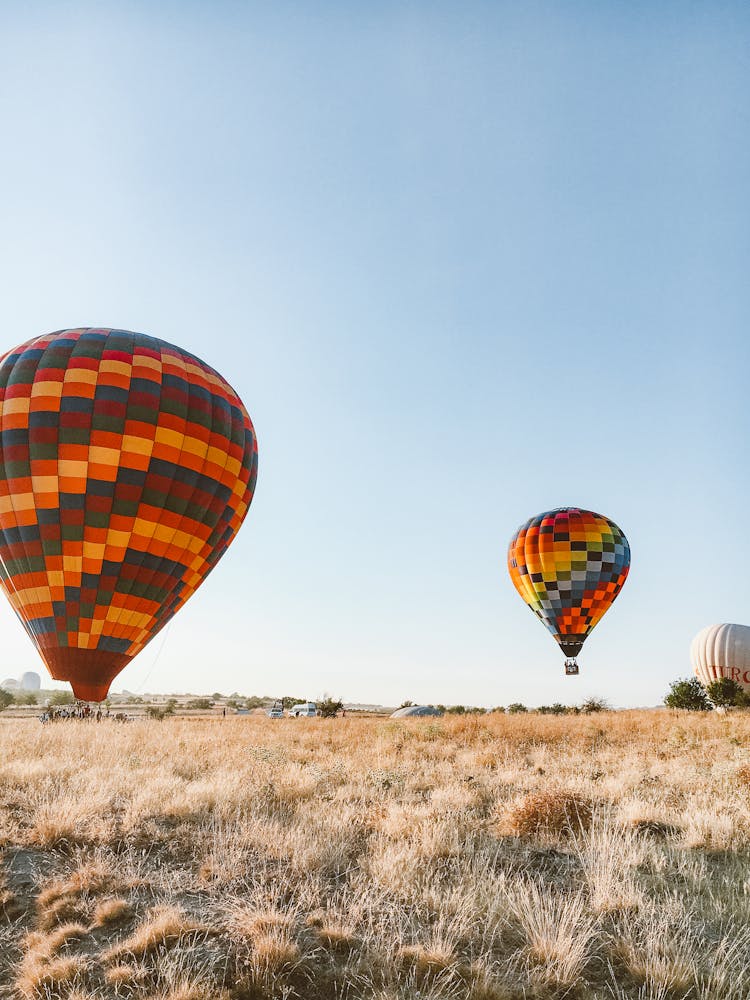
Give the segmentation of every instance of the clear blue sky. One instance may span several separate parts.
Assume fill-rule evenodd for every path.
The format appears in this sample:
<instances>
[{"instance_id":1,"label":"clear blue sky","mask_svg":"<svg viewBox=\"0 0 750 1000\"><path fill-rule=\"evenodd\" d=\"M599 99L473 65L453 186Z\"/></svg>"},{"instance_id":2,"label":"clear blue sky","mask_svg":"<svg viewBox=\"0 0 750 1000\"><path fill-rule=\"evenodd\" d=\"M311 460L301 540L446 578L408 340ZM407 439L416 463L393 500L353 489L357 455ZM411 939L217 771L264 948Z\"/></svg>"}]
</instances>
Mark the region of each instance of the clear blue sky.
<instances>
[{"instance_id":1,"label":"clear blue sky","mask_svg":"<svg viewBox=\"0 0 750 1000\"><path fill-rule=\"evenodd\" d=\"M741 3L239 3L7 3L0 13L1 348L62 326L109 325L146 332L191 349L227 376L244 400L258 430L260 457L257 496L238 538L204 588L116 682L115 687L318 695L325 690L352 700L535 704L602 694L618 705L655 704L674 677L686 674L692 634L715 620L750 623L749 461L750 295L750 8ZM606 513L624 528L633 551L631 575L615 605L586 643L579 679L565 679L558 647L512 589L505 567L506 542L519 523L542 510L571 503ZM37 655L3 602L1 676L38 668Z\"/></svg>"}]
</instances>

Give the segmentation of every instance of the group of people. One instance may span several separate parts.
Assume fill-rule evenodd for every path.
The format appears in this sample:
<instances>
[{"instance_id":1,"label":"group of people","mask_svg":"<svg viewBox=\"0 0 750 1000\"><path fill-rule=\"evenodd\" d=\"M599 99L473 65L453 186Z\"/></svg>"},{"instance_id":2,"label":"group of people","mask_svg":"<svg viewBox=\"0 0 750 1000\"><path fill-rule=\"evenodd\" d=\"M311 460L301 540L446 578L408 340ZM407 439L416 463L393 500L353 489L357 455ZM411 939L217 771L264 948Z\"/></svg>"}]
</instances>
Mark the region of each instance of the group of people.
<instances>
[{"instance_id":1,"label":"group of people","mask_svg":"<svg viewBox=\"0 0 750 1000\"><path fill-rule=\"evenodd\" d=\"M103 714L100 706L94 711L89 704L78 701L74 705L54 706L48 706L40 717L41 724L64 719L94 719L98 723L104 718L112 717L108 708ZM115 718L120 718L120 712Z\"/></svg>"}]
</instances>

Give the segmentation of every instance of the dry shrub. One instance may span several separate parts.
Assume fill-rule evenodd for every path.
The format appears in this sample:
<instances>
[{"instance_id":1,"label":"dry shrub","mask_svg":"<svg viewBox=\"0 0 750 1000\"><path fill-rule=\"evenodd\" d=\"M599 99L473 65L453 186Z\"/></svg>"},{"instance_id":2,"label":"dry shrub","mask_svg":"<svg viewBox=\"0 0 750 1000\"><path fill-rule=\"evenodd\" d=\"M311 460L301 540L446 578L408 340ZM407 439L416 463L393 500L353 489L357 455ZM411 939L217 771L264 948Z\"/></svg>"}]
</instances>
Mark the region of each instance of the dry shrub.
<instances>
[{"instance_id":1,"label":"dry shrub","mask_svg":"<svg viewBox=\"0 0 750 1000\"><path fill-rule=\"evenodd\" d=\"M113 926L123 922L131 916L133 912L133 908L127 900L120 898L110 898L100 902L94 911L92 921L92 926L96 927Z\"/></svg>"},{"instance_id":2,"label":"dry shrub","mask_svg":"<svg viewBox=\"0 0 750 1000\"><path fill-rule=\"evenodd\" d=\"M665 839L676 835L680 832L678 826L663 821L651 819L634 819L631 824L631 828L637 832L658 839Z\"/></svg>"},{"instance_id":3,"label":"dry shrub","mask_svg":"<svg viewBox=\"0 0 750 1000\"><path fill-rule=\"evenodd\" d=\"M186 980L171 987L167 987L149 996L147 1000L230 1000L230 994L228 990L218 989L199 980L194 982Z\"/></svg>"},{"instance_id":4,"label":"dry shrub","mask_svg":"<svg viewBox=\"0 0 750 1000\"><path fill-rule=\"evenodd\" d=\"M112 886L113 878L111 869L100 862L89 862L80 865L66 878L55 880L41 891L36 899L37 925L42 930L48 929L62 923L87 919L90 897Z\"/></svg>"},{"instance_id":5,"label":"dry shrub","mask_svg":"<svg viewBox=\"0 0 750 1000\"><path fill-rule=\"evenodd\" d=\"M105 982L116 987L126 986L131 987L138 985L142 977L142 971L138 966L134 966L126 963L120 963L109 968L105 972Z\"/></svg>"},{"instance_id":6,"label":"dry shrub","mask_svg":"<svg viewBox=\"0 0 750 1000\"><path fill-rule=\"evenodd\" d=\"M67 889L71 892L96 894L111 888L114 875L109 865L100 861L94 861L81 863L71 874L67 883Z\"/></svg>"},{"instance_id":7,"label":"dry shrub","mask_svg":"<svg viewBox=\"0 0 750 1000\"><path fill-rule=\"evenodd\" d=\"M27 955L33 955L37 958L44 959L51 957L72 941L82 938L87 935L87 929L82 924L70 923L58 927L49 934L42 931L32 931L27 934L24 940L24 945Z\"/></svg>"},{"instance_id":8,"label":"dry shrub","mask_svg":"<svg viewBox=\"0 0 750 1000\"><path fill-rule=\"evenodd\" d=\"M639 914L625 914L618 922L613 943L614 950L635 981L655 989L660 989L671 996L673 991L681 997L686 995L695 982L697 955L702 940L696 938L688 921L675 925L667 911L661 912L652 905Z\"/></svg>"},{"instance_id":9,"label":"dry shrub","mask_svg":"<svg viewBox=\"0 0 750 1000\"><path fill-rule=\"evenodd\" d=\"M325 922L322 925L318 926L317 930L320 941L326 946L331 949L338 950L352 950L356 945L358 940L357 936L352 928L341 923Z\"/></svg>"},{"instance_id":10,"label":"dry shrub","mask_svg":"<svg viewBox=\"0 0 750 1000\"><path fill-rule=\"evenodd\" d=\"M102 830L97 830L102 824L102 817L108 814L108 804L100 790L92 789L89 795L82 796L74 789L61 788L52 790L48 788L31 797L32 821L26 835L27 842L33 846L44 848L68 848L91 841L101 839Z\"/></svg>"},{"instance_id":11,"label":"dry shrub","mask_svg":"<svg viewBox=\"0 0 750 1000\"><path fill-rule=\"evenodd\" d=\"M24 956L16 983L17 989L21 996L30 1000L47 996L51 991L75 982L86 970L88 963L83 956L69 956L47 959L38 956L32 952Z\"/></svg>"},{"instance_id":12,"label":"dry shrub","mask_svg":"<svg viewBox=\"0 0 750 1000\"><path fill-rule=\"evenodd\" d=\"M613 913L617 911L636 909L643 902L643 895L636 883L634 871L644 858L646 850L645 839L632 829L624 828L613 821L611 814L606 813L596 816L590 830L582 832L576 846L577 855L587 882L590 906L595 913Z\"/></svg>"},{"instance_id":13,"label":"dry shrub","mask_svg":"<svg viewBox=\"0 0 750 1000\"><path fill-rule=\"evenodd\" d=\"M241 905L232 909L229 919L229 924L233 934L237 938L245 938L254 939L258 936L282 930L289 930L293 922L293 915L283 910L271 908L257 909Z\"/></svg>"},{"instance_id":14,"label":"dry shrub","mask_svg":"<svg viewBox=\"0 0 750 1000\"><path fill-rule=\"evenodd\" d=\"M738 785L745 788L750 788L750 764L744 764L737 768L735 775L735 780Z\"/></svg>"},{"instance_id":15,"label":"dry shrub","mask_svg":"<svg viewBox=\"0 0 750 1000\"><path fill-rule=\"evenodd\" d=\"M105 956L106 961L114 961L126 955L141 957L151 953L163 945L172 945L188 935L206 929L197 923L179 907L167 905L160 905L152 908L147 915L145 920L137 927L129 937L109 949Z\"/></svg>"},{"instance_id":16,"label":"dry shrub","mask_svg":"<svg viewBox=\"0 0 750 1000\"><path fill-rule=\"evenodd\" d=\"M465 971L465 975L468 982L468 989L467 1000L518 1000L519 995L516 988L498 978L496 971L485 962L480 961L471 963Z\"/></svg>"},{"instance_id":17,"label":"dry shrub","mask_svg":"<svg viewBox=\"0 0 750 1000\"><path fill-rule=\"evenodd\" d=\"M501 825L515 836L532 836L540 833L562 835L579 833L590 828L594 807L594 800L566 791L541 791L528 794L521 803L513 807L507 812Z\"/></svg>"},{"instance_id":18,"label":"dry shrub","mask_svg":"<svg viewBox=\"0 0 750 1000\"><path fill-rule=\"evenodd\" d=\"M582 894L568 896L551 893L528 881L518 883L509 894L509 902L527 941L528 956L535 965L534 976L539 982L556 987L569 987L578 980L589 957L589 946L595 931L595 921L587 912L586 901Z\"/></svg>"},{"instance_id":19,"label":"dry shrub","mask_svg":"<svg viewBox=\"0 0 750 1000\"><path fill-rule=\"evenodd\" d=\"M84 972L88 964L87 960L81 956L59 956L58 953L72 942L78 940L86 935L86 928L78 924L70 924L59 927L50 934L41 931L28 932L23 940L24 956L20 964L16 983L19 993L24 997L32 997L47 996L50 991L60 986L74 982L77 977Z\"/></svg>"},{"instance_id":20,"label":"dry shrub","mask_svg":"<svg viewBox=\"0 0 750 1000\"><path fill-rule=\"evenodd\" d=\"M398 959L403 966L412 970L417 981L422 982L432 976L433 977L448 968L456 960L451 949L434 944L430 947L426 947L420 944L404 945L396 953Z\"/></svg>"},{"instance_id":21,"label":"dry shrub","mask_svg":"<svg viewBox=\"0 0 750 1000\"><path fill-rule=\"evenodd\" d=\"M46 906L41 906L38 899L36 907L37 911L36 924L42 930L48 930L60 924L81 921L87 918L88 906L86 901L72 895L66 895L56 898Z\"/></svg>"},{"instance_id":22,"label":"dry shrub","mask_svg":"<svg viewBox=\"0 0 750 1000\"><path fill-rule=\"evenodd\" d=\"M299 946L289 935L286 931L278 929L257 934L253 940L253 949L252 958L254 966L266 976L278 974L285 971L291 971L299 962L301 955Z\"/></svg>"}]
</instances>

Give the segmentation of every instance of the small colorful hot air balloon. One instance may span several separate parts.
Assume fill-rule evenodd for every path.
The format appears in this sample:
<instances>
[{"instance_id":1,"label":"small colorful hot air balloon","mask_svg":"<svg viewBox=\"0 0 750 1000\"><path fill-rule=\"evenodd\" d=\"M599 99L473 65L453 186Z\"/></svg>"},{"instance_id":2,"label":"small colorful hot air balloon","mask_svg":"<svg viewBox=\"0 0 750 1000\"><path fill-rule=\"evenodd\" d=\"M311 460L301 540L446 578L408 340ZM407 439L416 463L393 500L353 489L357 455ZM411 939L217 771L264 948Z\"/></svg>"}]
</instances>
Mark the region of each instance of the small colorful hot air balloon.
<instances>
[{"instance_id":1,"label":"small colorful hot air balloon","mask_svg":"<svg viewBox=\"0 0 750 1000\"><path fill-rule=\"evenodd\" d=\"M0 358L0 585L55 679L70 681L77 698L102 701L114 677L154 637L201 584L236 535L251 502L257 474L257 446L252 423L239 397L220 375L203 362L179 348L146 335L121 330L84 328L56 332L26 342Z\"/></svg>"},{"instance_id":2,"label":"small colorful hot air balloon","mask_svg":"<svg viewBox=\"0 0 750 1000\"><path fill-rule=\"evenodd\" d=\"M566 674L578 674L577 657L587 637L618 595L628 574L630 562L630 549L627 539L619 527L605 516L579 508L567 506L537 515L520 527L511 540L508 552L508 567L512 582L522 598L552 634L566 655Z\"/></svg>"},{"instance_id":3,"label":"small colorful hot air balloon","mask_svg":"<svg viewBox=\"0 0 750 1000\"><path fill-rule=\"evenodd\" d=\"M709 626L701 630L692 641L690 653L693 670L702 684L706 686L716 680L728 678L736 682L746 691L750 692L750 627L731 623L723 623Z\"/></svg>"}]
</instances>

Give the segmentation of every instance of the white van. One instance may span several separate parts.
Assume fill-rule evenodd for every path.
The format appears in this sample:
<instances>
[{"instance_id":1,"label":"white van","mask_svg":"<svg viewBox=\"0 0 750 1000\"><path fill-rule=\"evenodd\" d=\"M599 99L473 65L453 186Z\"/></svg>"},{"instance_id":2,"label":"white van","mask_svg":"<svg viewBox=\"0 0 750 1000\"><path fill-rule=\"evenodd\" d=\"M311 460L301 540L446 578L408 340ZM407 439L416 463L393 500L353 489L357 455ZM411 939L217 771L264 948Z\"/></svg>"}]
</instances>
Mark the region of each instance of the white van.
<instances>
[{"instance_id":1,"label":"white van","mask_svg":"<svg viewBox=\"0 0 750 1000\"><path fill-rule=\"evenodd\" d=\"M315 703L303 703L292 706L289 714L294 717L316 717L317 713L317 707Z\"/></svg>"}]
</instances>

